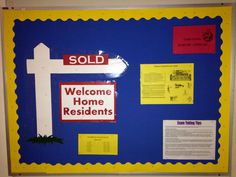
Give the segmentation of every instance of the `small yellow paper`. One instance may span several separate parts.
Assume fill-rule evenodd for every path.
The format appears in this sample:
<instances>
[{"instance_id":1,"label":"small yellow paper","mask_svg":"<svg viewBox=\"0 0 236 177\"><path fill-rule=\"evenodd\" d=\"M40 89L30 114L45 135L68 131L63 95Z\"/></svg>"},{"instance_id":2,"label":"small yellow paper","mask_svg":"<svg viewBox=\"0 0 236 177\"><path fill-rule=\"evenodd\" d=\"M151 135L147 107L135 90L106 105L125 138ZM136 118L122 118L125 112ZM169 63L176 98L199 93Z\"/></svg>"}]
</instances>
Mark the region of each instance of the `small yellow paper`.
<instances>
[{"instance_id":1,"label":"small yellow paper","mask_svg":"<svg viewBox=\"0 0 236 177\"><path fill-rule=\"evenodd\" d=\"M78 154L83 155L118 155L118 135L116 134L78 134L78 145L79 143L78 150Z\"/></svg>"},{"instance_id":2,"label":"small yellow paper","mask_svg":"<svg viewBox=\"0 0 236 177\"><path fill-rule=\"evenodd\" d=\"M141 104L193 104L194 100L194 96L193 92L194 88L194 63L177 63L175 64L141 64L140 67L141 78L140 82L141 100Z\"/></svg>"}]
</instances>

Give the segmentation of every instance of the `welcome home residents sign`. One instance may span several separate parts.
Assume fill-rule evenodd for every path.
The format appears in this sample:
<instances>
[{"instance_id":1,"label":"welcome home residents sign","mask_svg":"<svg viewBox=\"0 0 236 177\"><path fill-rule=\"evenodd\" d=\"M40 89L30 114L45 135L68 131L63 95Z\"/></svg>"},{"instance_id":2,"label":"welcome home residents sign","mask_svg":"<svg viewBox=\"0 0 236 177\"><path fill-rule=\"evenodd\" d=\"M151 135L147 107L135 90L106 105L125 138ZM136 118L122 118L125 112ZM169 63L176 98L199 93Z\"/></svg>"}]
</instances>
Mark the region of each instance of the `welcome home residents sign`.
<instances>
[{"instance_id":1,"label":"welcome home residents sign","mask_svg":"<svg viewBox=\"0 0 236 177\"><path fill-rule=\"evenodd\" d=\"M115 97L116 99L115 92L115 83L97 82L91 82L86 83L61 83L61 116L62 114L61 120L64 121L115 121Z\"/></svg>"}]
</instances>

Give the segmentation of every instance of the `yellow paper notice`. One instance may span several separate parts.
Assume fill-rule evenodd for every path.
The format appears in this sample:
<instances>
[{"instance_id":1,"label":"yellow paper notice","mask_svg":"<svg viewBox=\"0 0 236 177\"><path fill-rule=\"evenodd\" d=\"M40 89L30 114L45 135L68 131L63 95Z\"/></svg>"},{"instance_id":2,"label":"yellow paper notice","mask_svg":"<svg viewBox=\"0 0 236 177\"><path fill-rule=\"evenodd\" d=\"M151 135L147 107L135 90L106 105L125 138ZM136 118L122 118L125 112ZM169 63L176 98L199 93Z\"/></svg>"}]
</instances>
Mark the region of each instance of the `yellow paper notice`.
<instances>
[{"instance_id":1,"label":"yellow paper notice","mask_svg":"<svg viewBox=\"0 0 236 177\"><path fill-rule=\"evenodd\" d=\"M118 155L118 135L116 134L79 134L78 137L79 146L78 147L78 154L83 155Z\"/></svg>"},{"instance_id":2,"label":"yellow paper notice","mask_svg":"<svg viewBox=\"0 0 236 177\"><path fill-rule=\"evenodd\" d=\"M140 68L141 78L140 84L141 90L141 104L193 104L194 100L193 88L194 88L194 63L187 63L183 64L179 63L177 64L141 64Z\"/></svg>"}]
</instances>

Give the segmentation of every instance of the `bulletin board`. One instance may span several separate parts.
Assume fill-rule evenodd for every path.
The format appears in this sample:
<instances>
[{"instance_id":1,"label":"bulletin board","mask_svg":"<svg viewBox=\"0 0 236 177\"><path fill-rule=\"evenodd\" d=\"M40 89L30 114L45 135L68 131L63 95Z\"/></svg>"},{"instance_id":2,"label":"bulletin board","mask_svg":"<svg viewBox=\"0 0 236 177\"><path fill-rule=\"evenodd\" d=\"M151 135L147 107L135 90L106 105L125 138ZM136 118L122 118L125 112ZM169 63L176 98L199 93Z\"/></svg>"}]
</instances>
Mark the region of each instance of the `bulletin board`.
<instances>
[{"instance_id":1,"label":"bulletin board","mask_svg":"<svg viewBox=\"0 0 236 177\"><path fill-rule=\"evenodd\" d=\"M218 7L170 8L147 9L103 10L4 10L4 32L6 91L9 143L10 172L14 174L29 173L61 174L94 173L228 173L230 90L231 30L231 6Z\"/></svg>"}]
</instances>

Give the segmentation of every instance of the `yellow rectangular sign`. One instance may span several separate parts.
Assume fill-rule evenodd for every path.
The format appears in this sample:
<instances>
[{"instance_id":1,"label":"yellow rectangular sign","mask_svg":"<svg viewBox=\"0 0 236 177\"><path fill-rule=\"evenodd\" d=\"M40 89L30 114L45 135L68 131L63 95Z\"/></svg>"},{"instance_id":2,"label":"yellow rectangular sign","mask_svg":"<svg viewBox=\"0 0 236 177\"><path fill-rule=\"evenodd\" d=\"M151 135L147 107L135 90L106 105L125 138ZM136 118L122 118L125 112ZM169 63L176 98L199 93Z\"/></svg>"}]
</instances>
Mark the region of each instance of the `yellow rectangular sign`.
<instances>
[{"instance_id":1,"label":"yellow rectangular sign","mask_svg":"<svg viewBox=\"0 0 236 177\"><path fill-rule=\"evenodd\" d=\"M78 154L81 155L118 155L118 135L116 134L79 134L78 137Z\"/></svg>"},{"instance_id":2,"label":"yellow rectangular sign","mask_svg":"<svg viewBox=\"0 0 236 177\"><path fill-rule=\"evenodd\" d=\"M193 104L194 98L193 90L194 86L194 63L179 63L177 64L141 64L140 68L141 70L141 84L140 82L141 90L141 104Z\"/></svg>"}]
</instances>

